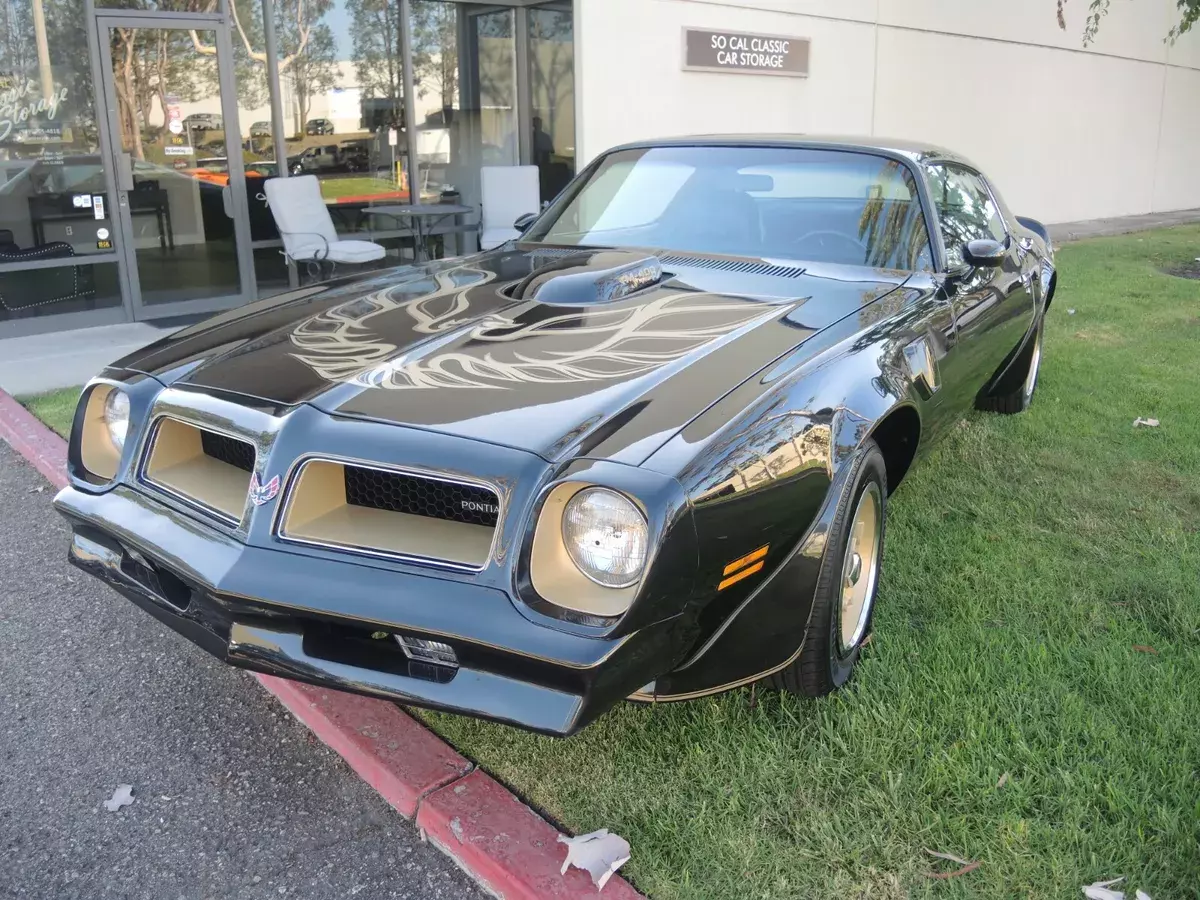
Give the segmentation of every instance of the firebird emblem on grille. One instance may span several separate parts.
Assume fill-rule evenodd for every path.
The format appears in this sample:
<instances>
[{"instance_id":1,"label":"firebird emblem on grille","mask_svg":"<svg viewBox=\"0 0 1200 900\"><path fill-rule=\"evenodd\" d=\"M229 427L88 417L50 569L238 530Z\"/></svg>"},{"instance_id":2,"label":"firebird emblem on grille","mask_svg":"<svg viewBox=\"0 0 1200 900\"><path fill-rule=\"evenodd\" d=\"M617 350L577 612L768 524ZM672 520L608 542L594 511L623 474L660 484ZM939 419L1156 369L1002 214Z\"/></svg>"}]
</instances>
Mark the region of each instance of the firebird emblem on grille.
<instances>
[{"instance_id":1,"label":"firebird emblem on grille","mask_svg":"<svg viewBox=\"0 0 1200 900\"><path fill-rule=\"evenodd\" d=\"M253 472L251 479L249 489L250 498L255 506L261 506L269 502L276 497L280 489L281 484L279 475L274 476L265 484L261 483L257 472Z\"/></svg>"}]
</instances>

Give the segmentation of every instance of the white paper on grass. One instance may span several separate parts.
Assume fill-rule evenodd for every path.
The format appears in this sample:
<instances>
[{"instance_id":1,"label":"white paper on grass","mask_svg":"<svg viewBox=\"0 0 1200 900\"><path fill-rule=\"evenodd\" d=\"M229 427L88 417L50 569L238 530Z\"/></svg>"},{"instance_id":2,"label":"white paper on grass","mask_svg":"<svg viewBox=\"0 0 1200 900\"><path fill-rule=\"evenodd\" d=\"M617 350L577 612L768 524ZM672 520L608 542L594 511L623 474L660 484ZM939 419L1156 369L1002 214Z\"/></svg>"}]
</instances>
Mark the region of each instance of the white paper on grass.
<instances>
[{"instance_id":1,"label":"white paper on grass","mask_svg":"<svg viewBox=\"0 0 1200 900\"><path fill-rule=\"evenodd\" d=\"M559 873L565 874L569 865L588 871L597 888L601 890L614 873L626 862L630 859L630 845L626 840L604 829L571 838L560 834L557 841L567 844L567 854Z\"/></svg>"},{"instance_id":2,"label":"white paper on grass","mask_svg":"<svg viewBox=\"0 0 1200 900\"><path fill-rule=\"evenodd\" d=\"M1126 894L1122 891L1112 889L1112 886L1124 880L1124 876L1110 880L1096 883L1082 888L1083 895L1090 900L1125 900ZM1135 900L1151 900L1150 896L1138 888L1135 894Z\"/></svg>"}]
</instances>

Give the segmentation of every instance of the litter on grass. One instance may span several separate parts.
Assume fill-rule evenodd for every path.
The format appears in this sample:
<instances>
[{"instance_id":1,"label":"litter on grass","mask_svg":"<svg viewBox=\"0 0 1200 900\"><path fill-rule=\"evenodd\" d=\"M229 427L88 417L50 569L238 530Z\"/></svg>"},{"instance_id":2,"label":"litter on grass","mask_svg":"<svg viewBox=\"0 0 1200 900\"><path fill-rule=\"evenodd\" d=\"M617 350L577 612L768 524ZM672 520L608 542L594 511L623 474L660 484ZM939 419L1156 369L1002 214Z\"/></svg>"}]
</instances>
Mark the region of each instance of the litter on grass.
<instances>
[{"instance_id":1,"label":"litter on grass","mask_svg":"<svg viewBox=\"0 0 1200 900\"><path fill-rule=\"evenodd\" d=\"M105 808L110 812L115 812L124 806L131 805L134 801L132 794L132 786L127 784L122 784L117 787L112 796L109 800L104 801Z\"/></svg>"},{"instance_id":2,"label":"litter on grass","mask_svg":"<svg viewBox=\"0 0 1200 900\"><path fill-rule=\"evenodd\" d=\"M926 873L926 877L933 879L944 880L959 877L977 869L982 864L978 861L970 861L948 853L934 851L926 849L925 852L931 856L936 858L958 863L960 868L950 872Z\"/></svg>"},{"instance_id":3,"label":"litter on grass","mask_svg":"<svg viewBox=\"0 0 1200 900\"><path fill-rule=\"evenodd\" d=\"M1082 888L1083 895L1090 900L1126 900L1126 894L1122 891L1112 889L1112 886L1124 880L1124 876L1106 881L1098 882ZM1135 900L1151 900L1150 896L1138 888L1135 893Z\"/></svg>"},{"instance_id":4,"label":"litter on grass","mask_svg":"<svg viewBox=\"0 0 1200 900\"><path fill-rule=\"evenodd\" d=\"M1160 421L1154 418L1148 418L1138 417L1133 423L1134 427L1146 427L1155 428L1160 426Z\"/></svg>"},{"instance_id":5,"label":"litter on grass","mask_svg":"<svg viewBox=\"0 0 1200 900\"><path fill-rule=\"evenodd\" d=\"M1068 315L1074 315L1077 311L1073 308L1069 308L1067 311Z\"/></svg>"},{"instance_id":6,"label":"litter on grass","mask_svg":"<svg viewBox=\"0 0 1200 900\"><path fill-rule=\"evenodd\" d=\"M626 840L604 829L571 838L560 834L557 841L567 844L567 854L559 873L564 875L570 865L588 872L598 890L603 888L612 875L626 862L630 859L630 845Z\"/></svg>"}]
</instances>

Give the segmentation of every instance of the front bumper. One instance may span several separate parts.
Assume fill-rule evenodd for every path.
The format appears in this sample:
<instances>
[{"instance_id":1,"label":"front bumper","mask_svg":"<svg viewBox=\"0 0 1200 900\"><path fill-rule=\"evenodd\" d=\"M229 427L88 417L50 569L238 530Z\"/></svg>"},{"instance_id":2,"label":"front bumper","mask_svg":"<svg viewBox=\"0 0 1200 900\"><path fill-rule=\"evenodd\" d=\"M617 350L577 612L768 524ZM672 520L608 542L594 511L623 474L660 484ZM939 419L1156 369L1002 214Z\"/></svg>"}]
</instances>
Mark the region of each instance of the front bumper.
<instances>
[{"instance_id":1,"label":"front bumper","mask_svg":"<svg viewBox=\"0 0 1200 900\"><path fill-rule=\"evenodd\" d=\"M558 736L570 735L668 669L679 651L676 619L668 620L618 638L595 638L538 625L521 615L507 595L495 589L431 577L410 575L359 563L243 544L127 487L119 486L100 496L66 487L54 502L74 530L69 556L74 565L108 583L131 601L218 658L239 667L408 704L480 717ZM393 633L450 643L460 660L458 669L410 661L390 637Z\"/></svg>"}]
</instances>

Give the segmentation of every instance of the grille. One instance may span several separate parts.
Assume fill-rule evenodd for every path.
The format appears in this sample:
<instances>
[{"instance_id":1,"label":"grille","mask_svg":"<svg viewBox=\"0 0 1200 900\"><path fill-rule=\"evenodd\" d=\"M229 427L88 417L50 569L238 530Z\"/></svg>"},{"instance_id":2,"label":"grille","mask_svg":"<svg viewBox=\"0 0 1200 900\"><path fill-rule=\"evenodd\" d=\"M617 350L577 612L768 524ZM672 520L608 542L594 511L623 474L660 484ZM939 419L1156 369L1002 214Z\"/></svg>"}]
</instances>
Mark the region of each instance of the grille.
<instances>
[{"instance_id":1,"label":"grille","mask_svg":"<svg viewBox=\"0 0 1200 900\"><path fill-rule=\"evenodd\" d=\"M214 513L231 524L237 524L243 518L255 455L253 446L245 442L224 437L187 422L163 416L158 422L140 474L142 480L159 488L190 504L200 506L204 511Z\"/></svg>"},{"instance_id":2,"label":"grille","mask_svg":"<svg viewBox=\"0 0 1200 900\"><path fill-rule=\"evenodd\" d=\"M493 527L497 524L499 503L495 493L490 489L415 476L347 465L344 470L345 476L346 503L351 505L474 525Z\"/></svg>"},{"instance_id":3,"label":"grille","mask_svg":"<svg viewBox=\"0 0 1200 900\"><path fill-rule=\"evenodd\" d=\"M201 430L201 446L205 455L247 472L252 472L255 466L256 454L253 445L243 441L205 430Z\"/></svg>"},{"instance_id":4,"label":"grille","mask_svg":"<svg viewBox=\"0 0 1200 900\"><path fill-rule=\"evenodd\" d=\"M589 254L589 250L581 249L547 248L530 251L530 257L534 268L536 269L568 257L581 256Z\"/></svg>"},{"instance_id":5,"label":"grille","mask_svg":"<svg viewBox=\"0 0 1200 900\"><path fill-rule=\"evenodd\" d=\"M791 278L797 278L803 275L805 270L802 266L784 265L774 265L759 261L755 262L742 260L723 260L683 255L666 255L661 257L661 262L665 265L676 265L746 274L752 274Z\"/></svg>"}]
</instances>

